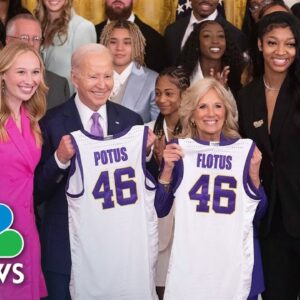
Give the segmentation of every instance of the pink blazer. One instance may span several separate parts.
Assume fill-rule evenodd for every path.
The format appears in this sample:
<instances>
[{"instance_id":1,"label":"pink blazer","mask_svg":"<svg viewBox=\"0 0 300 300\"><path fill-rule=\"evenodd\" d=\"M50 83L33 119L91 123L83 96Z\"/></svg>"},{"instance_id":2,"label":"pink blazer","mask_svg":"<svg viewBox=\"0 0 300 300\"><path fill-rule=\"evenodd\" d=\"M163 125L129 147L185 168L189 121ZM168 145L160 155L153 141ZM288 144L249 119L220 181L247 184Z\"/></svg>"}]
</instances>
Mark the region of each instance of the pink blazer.
<instances>
[{"instance_id":1,"label":"pink blazer","mask_svg":"<svg viewBox=\"0 0 300 300\"><path fill-rule=\"evenodd\" d=\"M0 202L8 205L12 210L14 214L14 220L11 228L20 232L24 240L24 248L20 255L11 259L4 259L0 258L0 263L9 264L19 263L23 264L24 281L17 285L11 281L17 276L12 272L9 273L4 283L0 288L0 300L17 299L22 299L27 300L38 299L47 295L45 284L42 273L40 263L40 246L39 239L35 223L35 219L33 205L33 178L35 168L40 158L41 150L36 144L30 125L30 121L25 110L22 106L21 113L22 134L11 117L7 120L6 127L9 138L8 142L0 142Z\"/></svg>"}]
</instances>

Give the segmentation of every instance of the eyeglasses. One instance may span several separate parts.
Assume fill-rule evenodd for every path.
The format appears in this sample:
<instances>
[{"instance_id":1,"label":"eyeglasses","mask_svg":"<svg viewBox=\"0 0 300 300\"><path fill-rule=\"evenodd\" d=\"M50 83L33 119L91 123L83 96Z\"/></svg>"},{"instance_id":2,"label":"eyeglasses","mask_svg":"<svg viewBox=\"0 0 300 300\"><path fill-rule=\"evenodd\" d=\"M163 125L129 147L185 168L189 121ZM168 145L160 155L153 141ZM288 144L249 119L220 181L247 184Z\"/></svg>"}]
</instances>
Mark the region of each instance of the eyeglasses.
<instances>
[{"instance_id":1,"label":"eyeglasses","mask_svg":"<svg viewBox=\"0 0 300 300\"><path fill-rule=\"evenodd\" d=\"M254 13L262 8L267 5L273 2L273 0L266 0L258 4L255 4L249 7L250 12L253 13Z\"/></svg>"},{"instance_id":2,"label":"eyeglasses","mask_svg":"<svg viewBox=\"0 0 300 300\"><path fill-rule=\"evenodd\" d=\"M31 37L28 35L23 35L19 36L6 36L12 38L17 39L23 42L28 43L31 41L35 44L40 44L43 40L43 38L41 37L35 36Z\"/></svg>"}]
</instances>

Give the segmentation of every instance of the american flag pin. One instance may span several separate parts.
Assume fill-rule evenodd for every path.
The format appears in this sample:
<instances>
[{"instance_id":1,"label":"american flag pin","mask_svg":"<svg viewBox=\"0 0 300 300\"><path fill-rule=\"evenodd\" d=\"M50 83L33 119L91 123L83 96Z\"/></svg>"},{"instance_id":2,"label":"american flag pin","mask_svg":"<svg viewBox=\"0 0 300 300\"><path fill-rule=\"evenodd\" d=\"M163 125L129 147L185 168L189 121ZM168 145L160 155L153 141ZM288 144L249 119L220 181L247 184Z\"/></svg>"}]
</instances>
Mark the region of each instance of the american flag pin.
<instances>
[{"instance_id":1,"label":"american flag pin","mask_svg":"<svg viewBox=\"0 0 300 300\"><path fill-rule=\"evenodd\" d=\"M264 122L263 120L257 120L259 121L254 121L253 124L255 128L258 128L262 126Z\"/></svg>"}]
</instances>

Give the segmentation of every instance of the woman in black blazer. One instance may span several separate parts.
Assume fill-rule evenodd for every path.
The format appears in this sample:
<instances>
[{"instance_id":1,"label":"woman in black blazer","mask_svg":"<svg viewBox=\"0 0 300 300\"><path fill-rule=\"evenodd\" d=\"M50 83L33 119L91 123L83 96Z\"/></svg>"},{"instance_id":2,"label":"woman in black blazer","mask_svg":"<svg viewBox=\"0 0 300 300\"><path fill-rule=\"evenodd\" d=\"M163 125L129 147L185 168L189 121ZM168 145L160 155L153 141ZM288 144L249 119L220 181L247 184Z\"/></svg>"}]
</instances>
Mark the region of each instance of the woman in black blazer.
<instances>
[{"instance_id":1,"label":"woman in black blazer","mask_svg":"<svg viewBox=\"0 0 300 300\"><path fill-rule=\"evenodd\" d=\"M268 212L261 225L261 242L265 277L266 291L263 295L264 299L280 300L296 299L299 292L300 278L300 51L300 26L295 18L291 14L284 12L276 12L262 18L259 23L258 34L258 45L260 52L260 63L255 65L256 70L255 74L259 74L253 81L241 90L238 98L239 122L241 134L254 140L262 153L263 157L261 167L261 173L262 183L269 199L269 207Z\"/></svg>"}]
</instances>

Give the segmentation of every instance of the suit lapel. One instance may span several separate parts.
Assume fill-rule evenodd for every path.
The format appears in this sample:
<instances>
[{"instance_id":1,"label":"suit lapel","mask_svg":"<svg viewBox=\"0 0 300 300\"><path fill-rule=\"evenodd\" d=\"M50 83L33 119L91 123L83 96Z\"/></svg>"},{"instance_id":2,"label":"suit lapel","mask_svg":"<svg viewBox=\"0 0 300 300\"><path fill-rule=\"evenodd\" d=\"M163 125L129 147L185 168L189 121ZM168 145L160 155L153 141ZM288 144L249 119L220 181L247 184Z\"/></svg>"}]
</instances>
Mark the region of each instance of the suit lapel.
<instances>
[{"instance_id":1,"label":"suit lapel","mask_svg":"<svg viewBox=\"0 0 300 300\"><path fill-rule=\"evenodd\" d=\"M106 104L107 114L108 131L108 135L116 134L117 133L121 132L124 128L123 124L122 119L119 114L116 110L114 104L108 100Z\"/></svg>"},{"instance_id":2,"label":"suit lapel","mask_svg":"<svg viewBox=\"0 0 300 300\"><path fill-rule=\"evenodd\" d=\"M147 76L143 68L144 67L137 68L136 64L134 62L133 66L132 71L128 79L128 80L125 91L122 101L122 105L126 107L130 107L134 108L136 104L139 100L143 90L143 88L146 82L146 78ZM134 97L132 96L134 93Z\"/></svg>"},{"instance_id":3,"label":"suit lapel","mask_svg":"<svg viewBox=\"0 0 300 300\"><path fill-rule=\"evenodd\" d=\"M30 122L26 115L25 110L21 108L22 132L22 134L19 130L14 122L10 116L7 122L6 129L12 142L13 142L16 148L19 152L21 156L23 156L24 160L27 164L31 172L35 171L34 170L35 164L33 158L34 153L32 153L30 146L30 142L36 142L31 140L35 138L31 135Z\"/></svg>"},{"instance_id":4,"label":"suit lapel","mask_svg":"<svg viewBox=\"0 0 300 300\"><path fill-rule=\"evenodd\" d=\"M272 160L272 151L268 129L267 107L266 104L265 91L262 78L257 81L257 85L252 89L255 90L255 95L253 98L253 114L252 118L253 122L251 125L253 129L254 134L256 138L257 143L263 146L266 152Z\"/></svg>"},{"instance_id":5,"label":"suit lapel","mask_svg":"<svg viewBox=\"0 0 300 300\"><path fill-rule=\"evenodd\" d=\"M67 101L65 107L64 112L64 116L65 118L64 123L65 129L69 132L75 131L83 128L82 122L81 122L79 114L74 101L74 96L69 100Z\"/></svg>"},{"instance_id":6,"label":"suit lapel","mask_svg":"<svg viewBox=\"0 0 300 300\"><path fill-rule=\"evenodd\" d=\"M280 134L282 129L284 126L284 121L287 120L287 115L291 107L292 100L292 96L290 92L291 88L289 86L288 77L288 75L283 83L278 95L275 106L272 119L271 126L271 137L274 148L278 143L280 138Z\"/></svg>"}]
</instances>

